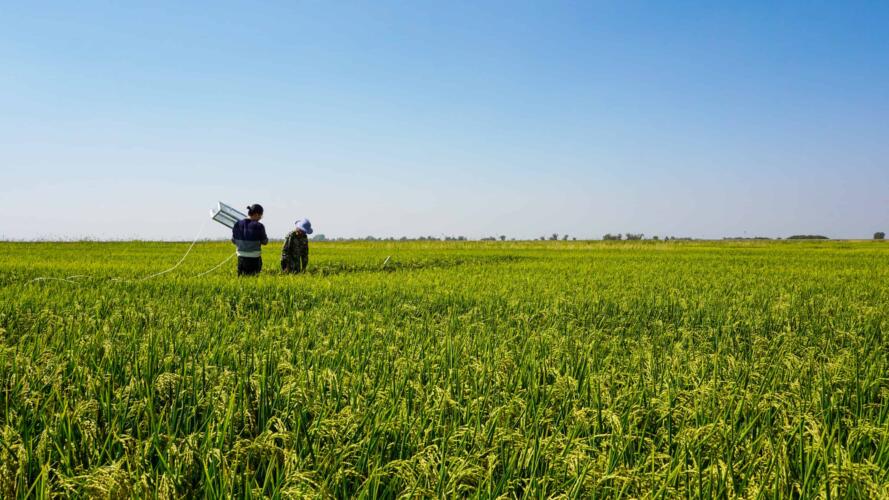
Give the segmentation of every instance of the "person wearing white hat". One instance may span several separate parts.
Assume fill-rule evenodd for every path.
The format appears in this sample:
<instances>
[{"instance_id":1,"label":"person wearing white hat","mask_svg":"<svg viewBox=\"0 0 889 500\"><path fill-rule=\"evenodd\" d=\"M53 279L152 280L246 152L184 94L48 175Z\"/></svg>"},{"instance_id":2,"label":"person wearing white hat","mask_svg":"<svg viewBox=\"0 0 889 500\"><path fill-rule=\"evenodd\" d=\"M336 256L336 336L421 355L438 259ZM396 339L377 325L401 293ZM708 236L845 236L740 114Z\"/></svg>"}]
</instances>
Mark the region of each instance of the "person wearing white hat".
<instances>
[{"instance_id":1,"label":"person wearing white hat","mask_svg":"<svg viewBox=\"0 0 889 500\"><path fill-rule=\"evenodd\" d=\"M308 264L309 251L307 235L312 234L313 230L309 219L300 219L295 222L296 228L287 235L282 249L281 262L281 268L284 273L299 273L305 271Z\"/></svg>"}]
</instances>

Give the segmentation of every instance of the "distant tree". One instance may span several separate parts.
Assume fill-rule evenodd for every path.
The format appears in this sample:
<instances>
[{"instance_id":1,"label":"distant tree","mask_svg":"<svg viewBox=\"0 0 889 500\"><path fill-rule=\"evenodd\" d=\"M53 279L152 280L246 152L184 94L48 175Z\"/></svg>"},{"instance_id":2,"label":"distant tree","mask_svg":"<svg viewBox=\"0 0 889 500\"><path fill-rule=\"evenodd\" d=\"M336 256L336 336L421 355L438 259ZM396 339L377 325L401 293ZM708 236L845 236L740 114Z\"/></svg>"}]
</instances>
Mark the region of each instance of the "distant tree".
<instances>
[{"instance_id":1,"label":"distant tree","mask_svg":"<svg viewBox=\"0 0 889 500\"><path fill-rule=\"evenodd\" d=\"M555 241L558 240L558 233L553 233L550 238L551 241Z\"/></svg>"},{"instance_id":2,"label":"distant tree","mask_svg":"<svg viewBox=\"0 0 889 500\"><path fill-rule=\"evenodd\" d=\"M823 240L829 239L828 237L821 235L793 235L789 237L788 238L788 239L795 240L812 240L825 239Z\"/></svg>"},{"instance_id":3,"label":"distant tree","mask_svg":"<svg viewBox=\"0 0 889 500\"><path fill-rule=\"evenodd\" d=\"M499 237L500 241L506 241L507 237L504 235L500 235Z\"/></svg>"},{"instance_id":4,"label":"distant tree","mask_svg":"<svg viewBox=\"0 0 889 500\"><path fill-rule=\"evenodd\" d=\"M884 240L885 238L885 232L879 231L881 232L878 232L874 233L873 238L875 240Z\"/></svg>"},{"instance_id":5,"label":"distant tree","mask_svg":"<svg viewBox=\"0 0 889 500\"><path fill-rule=\"evenodd\" d=\"M314 241L326 241L327 239L325 235L323 234L317 234L311 239Z\"/></svg>"},{"instance_id":6,"label":"distant tree","mask_svg":"<svg viewBox=\"0 0 889 500\"><path fill-rule=\"evenodd\" d=\"M457 239L459 241L466 241L467 238L464 236L458 236Z\"/></svg>"},{"instance_id":7,"label":"distant tree","mask_svg":"<svg viewBox=\"0 0 889 500\"><path fill-rule=\"evenodd\" d=\"M578 239L576 237L572 237L572 241L576 241Z\"/></svg>"},{"instance_id":8,"label":"distant tree","mask_svg":"<svg viewBox=\"0 0 889 500\"><path fill-rule=\"evenodd\" d=\"M569 239L569 235L568 234L564 234L562 238L564 240L562 241L567 241Z\"/></svg>"},{"instance_id":9,"label":"distant tree","mask_svg":"<svg viewBox=\"0 0 889 500\"><path fill-rule=\"evenodd\" d=\"M657 241L659 240L659 237L656 235L655 234L652 238L652 240Z\"/></svg>"},{"instance_id":10,"label":"distant tree","mask_svg":"<svg viewBox=\"0 0 889 500\"><path fill-rule=\"evenodd\" d=\"M541 236L540 239L541 241L545 241L546 239L546 237L545 236Z\"/></svg>"},{"instance_id":11,"label":"distant tree","mask_svg":"<svg viewBox=\"0 0 889 500\"><path fill-rule=\"evenodd\" d=\"M627 233L626 235L626 239L629 240L642 240L644 236L642 233Z\"/></svg>"},{"instance_id":12,"label":"distant tree","mask_svg":"<svg viewBox=\"0 0 889 500\"><path fill-rule=\"evenodd\" d=\"M622 235L620 234L614 235L610 233L608 233L604 235L602 239L608 241L618 241L622 239Z\"/></svg>"}]
</instances>

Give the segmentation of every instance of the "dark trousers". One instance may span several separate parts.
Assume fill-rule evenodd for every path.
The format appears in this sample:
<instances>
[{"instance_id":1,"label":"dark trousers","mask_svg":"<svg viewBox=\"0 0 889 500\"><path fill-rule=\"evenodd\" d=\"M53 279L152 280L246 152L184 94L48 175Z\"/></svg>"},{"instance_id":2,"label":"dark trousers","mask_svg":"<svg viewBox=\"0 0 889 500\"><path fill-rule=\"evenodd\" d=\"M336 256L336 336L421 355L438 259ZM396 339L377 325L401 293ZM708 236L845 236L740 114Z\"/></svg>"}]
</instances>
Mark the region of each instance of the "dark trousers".
<instances>
[{"instance_id":1,"label":"dark trousers","mask_svg":"<svg viewBox=\"0 0 889 500\"><path fill-rule=\"evenodd\" d=\"M293 258L282 258L281 263L281 270L286 273L299 273L305 271L308 263L308 256L297 256Z\"/></svg>"},{"instance_id":2,"label":"dark trousers","mask_svg":"<svg viewBox=\"0 0 889 500\"><path fill-rule=\"evenodd\" d=\"M262 261L261 257L240 257L239 255L237 269L239 276L259 274L262 268Z\"/></svg>"}]
</instances>

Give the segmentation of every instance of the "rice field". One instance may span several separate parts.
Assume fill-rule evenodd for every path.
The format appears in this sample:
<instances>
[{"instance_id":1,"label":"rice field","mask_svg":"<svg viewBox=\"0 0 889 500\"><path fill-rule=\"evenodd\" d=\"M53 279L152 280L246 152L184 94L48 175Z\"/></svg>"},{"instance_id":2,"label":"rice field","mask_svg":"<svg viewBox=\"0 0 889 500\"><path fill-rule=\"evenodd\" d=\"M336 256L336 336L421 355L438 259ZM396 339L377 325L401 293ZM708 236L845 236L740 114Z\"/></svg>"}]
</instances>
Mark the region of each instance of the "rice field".
<instances>
[{"instance_id":1,"label":"rice field","mask_svg":"<svg viewBox=\"0 0 889 500\"><path fill-rule=\"evenodd\" d=\"M639 498L711 497L876 498L889 496L889 245L868 242L534 242L312 243L309 274L283 277L276 272L280 242L264 251L265 269L261 277L237 279L234 261L205 276L195 277L233 252L230 243L200 242L180 269L145 281L128 281L168 268L184 254L187 243L0 243L0 498L67 496L87 498L271 497L276 498L416 498L420 497Z\"/></svg>"}]
</instances>

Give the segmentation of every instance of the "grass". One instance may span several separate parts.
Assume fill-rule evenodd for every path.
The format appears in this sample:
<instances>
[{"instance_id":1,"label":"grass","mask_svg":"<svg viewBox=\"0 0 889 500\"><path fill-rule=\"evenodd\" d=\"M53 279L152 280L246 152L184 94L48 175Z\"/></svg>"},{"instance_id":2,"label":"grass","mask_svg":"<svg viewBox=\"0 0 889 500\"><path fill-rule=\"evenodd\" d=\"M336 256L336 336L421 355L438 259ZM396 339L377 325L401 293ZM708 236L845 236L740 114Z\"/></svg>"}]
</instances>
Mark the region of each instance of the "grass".
<instances>
[{"instance_id":1,"label":"grass","mask_svg":"<svg viewBox=\"0 0 889 500\"><path fill-rule=\"evenodd\" d=\"M100 497L427 497L793 497L872 498L889 496L889 246L863 242L586 242L428 243L314 243L309 275L278 276L276 245L265 251L266 271L258 278L236 279L233 261L209 276L192 278L231 254L228 243L201 243L177 271L143 282L109 281L111 277L138 278L170 267L184 253L187 243L0 243L0 480L0 498L57 496ZM74 275L73 282L29 280Z\"/></svg>"}]
</instances>

